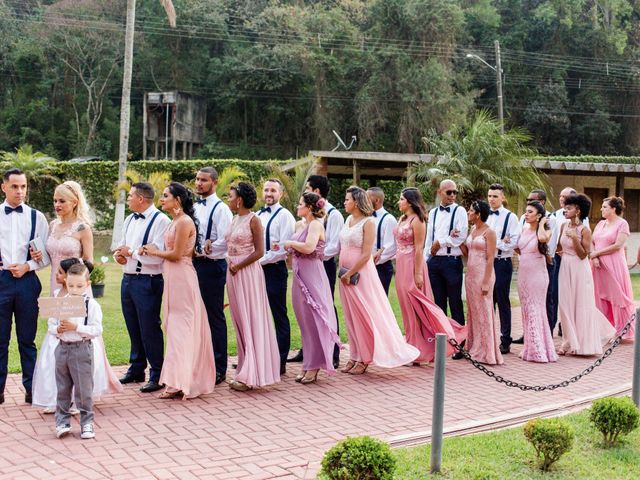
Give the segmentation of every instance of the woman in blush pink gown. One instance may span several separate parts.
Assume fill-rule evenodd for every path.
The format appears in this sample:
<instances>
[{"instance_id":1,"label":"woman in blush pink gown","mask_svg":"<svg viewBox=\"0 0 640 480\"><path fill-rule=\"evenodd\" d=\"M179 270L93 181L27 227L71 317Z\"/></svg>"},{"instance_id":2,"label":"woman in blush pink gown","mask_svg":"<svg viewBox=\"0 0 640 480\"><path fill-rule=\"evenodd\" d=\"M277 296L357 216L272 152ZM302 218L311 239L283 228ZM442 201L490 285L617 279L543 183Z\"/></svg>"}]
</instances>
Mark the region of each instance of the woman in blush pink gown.
<instances>
[{"instance_id":1,"label":"woman in blush pink gown","mask_svg":"<svg viewBox=\"0 0 640 480\"><path fill-rule=\"evenodd\" d=\"M280 381L280 357L273 322L266 292L266 285L263 271L258 261L264 254L264 238L261 222L250 209L255 205L257 198L255 187L245 182L239 182L237 186L231 187L228 202L230 209L235 215L226 236L228 248L228 260L227 286L230 312L236 332L238 359L235 379L229 387L238 391L246 391L256 387L264 387Z\"/></svg>"},{"instance_id":2,"label":"woman in blush pink gown","mask_svg":"<svg viewBox=\"0 0 640 480\"><path fill-rule=\"evenodd\" d=\"M617 197L612 197L604 199L601 211L604 219L597 224L594 230L592 238L592 251L590 255L596 301L596 305L618 332L622 330L635 312L635 304L630 276L627 265L624 247L630 233L629 226L626 220L620 217L624 209L624 199ZM637 320L631 326L623 338L633 340Z\"/></svg>"},{"instance_id":3,"label":"woman in blush pink gown","mask_svg":"<svg viewBox=\"0 0 640 480\"><path fill-rule=\"evenodd\" d=\"M426 265L423 256L423 246L425 241L427 212L421 194L417 188L405 188L400 195L399 208L403 214L394 232L397 245L396 262L396 289L403 319L406 340L421 352L415 363L432 361L435 355L435 337L437 333L446 333L449 338L454 338L461 344L466 338L466 328L448 317L434 302ZM455 353L454 347L447 343L447 355Z\"/></svg>"},{"instance_id":4,"label":"woman in blush pink gown","mask_svg":"<svg viewBox=\"0 0 640 480\"><path fill-rule=\"evenodd\" d=\"M344 204L346 212L350 214L340 235L340 249L339 265L341 274L340 293L349 339L350 353L350 360L341 371L356 375L365 373L369 364L389 368L400 366L416 360L420 354L419 350L407 343L403 337L371 257L372 247L375 235L375 227L372 219L373 207L365 191L358 187L349 187L346 192Z\"/></svg>"},{"instance_id":5,"label":"woman in blush pink gown","mask_svg":"<svg viewBox=\"0 0 640 480\"><path fill-rule=\"evenodd\" d=\"M141 247L141 255L154 255L164 259L163 268L164 285L163 298L163 313L166 336L166 351L159 382L167 387L159 397L163 399L178 398L186 399L193 398L213 392L216 378L212 341L205 307L200 294L196 272L191 261L198 239L192 194L181 184L172 181L164 190L161 201L163 211L168 212L173 219L165 234L165 250L161 251L153 243Z\"/></svg>"},{"instance_id":6,"label":"woman in blush pink gown","mask_svg":"<svg viewBox=\"0 0 640 480\"><path fill-rule=\"evenodd\" d=\"M502 364L503 358L499 348L499 320L496 316L493 303L493 290L495 282L495 273L493 268L496 245L496 234L486 223L490 210L489 205L481 199L472 203L468 212L469 221L474 225L467 239L462 253L468 255L467 270L465 277L465 289L467 301L467 334L466 347L471 357L482 363L491 365Z\"/></svg>"},{"instance_id":7,"label":"woman in blush pink gown","mask_svg":"<svg viewBox=\"0 0 640 480\"><path fill-rule=\"evenodd\" d=\"M561 226L558 248L563 256L559 272L559 317L562 327L562 343L558 353L562 355L566 354L585 355L598 355L603 353L603 346L615 336L615 330L604 315L596 306L593 280L588 258L591 245L591 232L581 223L588 216L592 201L584 194L573 194L565 198L565 218L570 220Z\"/></svg>"},{"instance_id":8,"label":"woman in blush pink gown","mask_svg":"<svg viewBox=\"0 0 640 480\"><path fill-rule=\"evenodd\" d=\"M557 356L548 323L546 308L546 294L549 284L549 278L547 268L547 244L550 238L550 233L544 208L540 202L534 201L527 205L524 216L525 224L517 245L517 250L519 254L518 287L521 309L523 326L524 348L520 356L523 360L542 363L557 361Z\"/></svg>"}]
</instances>

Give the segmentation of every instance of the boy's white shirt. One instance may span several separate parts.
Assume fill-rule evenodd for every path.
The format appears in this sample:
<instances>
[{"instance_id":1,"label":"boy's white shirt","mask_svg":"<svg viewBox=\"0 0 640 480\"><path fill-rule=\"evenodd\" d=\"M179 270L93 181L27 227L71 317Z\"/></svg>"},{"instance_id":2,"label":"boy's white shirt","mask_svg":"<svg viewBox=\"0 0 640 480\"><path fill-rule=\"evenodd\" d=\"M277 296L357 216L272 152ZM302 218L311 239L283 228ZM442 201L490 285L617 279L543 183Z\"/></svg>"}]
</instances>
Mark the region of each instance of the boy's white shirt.
<instances>
[{"instance_id":1,"label":"boy's white shirt","mask_svg":"<svg viewBox=\"0 0 640 480\"><path fill-rule=\"evenodd\" d=\"M84 325L85 317L71 317L69 320L75 323L78 328L74 331L68 331L58 334L57 329L60 324L60 320L56 318L48 318L48 332L54 335L62 341L69 342L76 342L97 337L102 334L102 310L96 299L90 298L88 300L87 325Z\"/></svg>"}]
</instances>

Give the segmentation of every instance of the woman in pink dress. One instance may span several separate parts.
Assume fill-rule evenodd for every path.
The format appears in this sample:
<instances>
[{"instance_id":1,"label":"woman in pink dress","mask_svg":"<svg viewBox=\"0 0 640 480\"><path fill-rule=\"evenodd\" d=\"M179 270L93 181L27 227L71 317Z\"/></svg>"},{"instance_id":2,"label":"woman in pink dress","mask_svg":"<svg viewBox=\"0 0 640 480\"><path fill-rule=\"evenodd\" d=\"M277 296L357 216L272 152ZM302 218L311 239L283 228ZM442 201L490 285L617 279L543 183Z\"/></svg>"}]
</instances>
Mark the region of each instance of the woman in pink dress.
<instances>
[{"instance_id":1,"label":"woman in pink dress","mask_svg":"<svg viewBox=\"0 0 640 480\"><path fill-rule=\"evenodd\" d=\"M396 262L396 289L403 319L406 340L421 352L415 363L432 361L435 355L435 337L437 333L446 333L449 338L455 338L460 344L465 340L466 328L450 318L435 304L423 255L423 246L425 241L427 213L421 194L417 188L406 188L402 191L398 204L402 215L394 232L397 245ZM447 342L447 354L451 356L456 350Z\"/></svg>"},{"instance_id":2,"label":"woman in pink dress","mask_svg":"<svg viewBox=\"0 0 640 480\"><path fill-rule=\"evenodd\" d=\"M263 270L258 262L264 252L264 236L261 222L250 209L255 205L257 198L255 187L245 182L239 182L237 186L231 187L228 202L230 209L235 215L225 237L228 245L228 261L227 286L230 312L236 332L238 360L235 379L229 387L238 391L246 391L256 387L262 387L280 382L280 360L275 331L267 296Z\"/></svg>"},{"instance_id":3,"label":"woman in pink dress","mask_svg":"<svg viewBox=\"0 0 640 480\"><path fill-rule=\"evenodd\" d=\"M297 210L297 215L304 219L296 224L296 231L292 238L285 243L285 247L292 255L293 282L292 287L292 302L300 330L304 354L302 372L295 380L303 384L310 384L316 381L319 370L324 369L329 376L336 372L332 362L334 346L341 343L337 333L337 321L333 305L333 299L329 282L325 272L322 260L325 244L325 232L321 220L324 215L324 201L317 193L305 192L300 199Z\"/></svg>"},{"instance_id":4,"label":"woman in pink dress","mask_svg":"<svg viewBox=\"0 0 640 480\"><path fill-rule=\"evenodd\" d=\"M635 312L635 305L629 271L627 265L624 246L630 234L629 226L626 220L620 217L624 209L624 199L617 197L605 198L601 209L603 220L597 224L593 233L592 244L592 251L590 255L596 299L596 305L618 332L622 330ZM636 325L632 323L630 328L623 338L633 340Z\"/></svg>"},{"instance_id":5,"label":"woman in pink dress","mask_svg":"<svg viewBox=\"0 0 640 480\"><path fill-rule=\"evenodd\" d=\"M615 330L604 315L596 306L593 280L588 258L591 245L591 232L581 223L588 216L592 201L584 194L573 194L565 198L565 218L569 220L561 226L558 245L562 258L559 274L559 317L562 327L562 343L558 353L562 355L566 354L583 355L595 355L603 353L603 346L615 336Z\"/></svg>"},{"instance_id":6,"label":"woman in pink dress","mask_svg":"<svg viewBox=\"0 0 640 480\"><path fill-rule=\"evenodd\" d=\"M550 238L550 232L544 208L540 202L534 201L527 205L524 216L525 224L517 245L517 250L519 254L518 287L521 309L523 326L524 348L520 356L523 360L544 363L557 361L557 356L548 323L546 308L546 294L549 284L549 278L547 268L547 244Z\"/></svg>"},{"instance_id":7,"label":"woman in pink dress","mask_svg":"<svg viewBox=\"0 0 640 480\"><path fill-rule=\"evenodd\" d=\"M350 214L340 234L340 295L346 323L350 349L350 360L341 371L356 375L365 373L369 364L387 368L397 367L414 361L419 357L420 351L405 341L381 283L371 256L375 233L375 227L372 219L373 207L365 191L354 186L347 189L344 204L346 212Z\"/></svg>"},{"instance_id":8,"label":"woman in pink dress","mask_svg":"<svg viewBox=\"0 0 640 480\"><path fill-rule=\"evenodd\" d=\"M465 288L467 303L467 334L466 347L471 357L482 363L493 365L504 363L499 348L499 321L496 317L493 302L493 290L495 282L495 274L493 266L496 247L496 233L486 224L490 211L490 206L485 201L479 200L472 203L468 212L468 217L473 227L462 249L464 255L468 255L467 270L465 277Z\"/></svg>"},{"instance_id":9,"label":"woman in pink dress","mask_svg":"<svg viewBox=\"0 0 640 480\"><path fill-rule=\"evenodd\" d=\"M160 250L153 244L144 245L140 250L142 255L153 255L164 259L163 268L164 285L163 298L163 313L166 336L166 350L159 383L164 384L166 388L159 398L163 399L180 398L184 399L193 398L213 392L216 378L212 341L205 307L200 294L197 276L191 260L198 242L197 225L191 192L180 183L172 182L163 192L161 199L162 210L166 212L173 218L165 234L165 250Z\"/></svg>"}]
</instances>

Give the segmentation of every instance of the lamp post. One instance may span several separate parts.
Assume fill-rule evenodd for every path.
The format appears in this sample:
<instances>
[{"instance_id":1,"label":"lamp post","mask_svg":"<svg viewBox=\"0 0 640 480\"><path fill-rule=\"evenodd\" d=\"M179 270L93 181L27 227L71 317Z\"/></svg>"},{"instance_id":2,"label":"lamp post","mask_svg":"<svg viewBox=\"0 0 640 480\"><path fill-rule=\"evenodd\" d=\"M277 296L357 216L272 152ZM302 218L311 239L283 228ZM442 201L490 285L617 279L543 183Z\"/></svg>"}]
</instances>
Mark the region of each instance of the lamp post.
<instances>
[{"instance_id":1,"label":"lamp post","mask_svg":"<svg viewBox=\"0 0 640 480\"><path fill-rule=\"evenodd\" d=\"M478 55L468 53L465 58L473 58L478 60L491 69L496 73L497 100L498 102L498 116L501 133L504 133L504 122L503 103L502 80L502 74L500 48L499 42L497 39L494 43L496 55L496 66L493 66Z\"/></svg>"}]
</instances>

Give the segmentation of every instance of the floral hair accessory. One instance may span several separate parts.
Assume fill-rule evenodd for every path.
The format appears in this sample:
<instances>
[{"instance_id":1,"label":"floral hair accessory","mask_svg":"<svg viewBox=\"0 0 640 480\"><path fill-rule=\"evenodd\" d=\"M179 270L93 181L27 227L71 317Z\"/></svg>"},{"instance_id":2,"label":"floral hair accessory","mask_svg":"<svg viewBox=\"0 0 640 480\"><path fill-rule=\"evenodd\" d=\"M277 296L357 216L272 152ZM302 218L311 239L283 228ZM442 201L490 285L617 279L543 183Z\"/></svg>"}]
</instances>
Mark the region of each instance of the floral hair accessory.
<instances>
[{"instance_id":1,"label":"floral hair accessory","mask_svg":"<svg viewBox=\"0 0 640 480\"><path fill-rule=\"evenodd\" d=\"M325 201L323 198L320 198L316 203L316 207L319 209L323 209L325 205L326 202Z\"/></svg>"}]
</instances>

